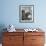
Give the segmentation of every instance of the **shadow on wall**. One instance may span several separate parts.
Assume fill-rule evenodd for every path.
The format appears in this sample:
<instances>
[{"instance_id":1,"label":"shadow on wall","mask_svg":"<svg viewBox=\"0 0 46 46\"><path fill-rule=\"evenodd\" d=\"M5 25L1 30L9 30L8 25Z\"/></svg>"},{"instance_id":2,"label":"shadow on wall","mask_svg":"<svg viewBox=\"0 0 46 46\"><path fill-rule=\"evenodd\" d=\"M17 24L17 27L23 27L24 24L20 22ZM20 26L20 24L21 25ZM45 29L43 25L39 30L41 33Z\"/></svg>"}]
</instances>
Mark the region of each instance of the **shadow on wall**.
<instances>
[{"instance_id":1,"label":"shadow on wall","mask_svg":"<svg viewBox=\"0 0 46 46\"><path fill-rule=\"evenodd\" d=\"M6 27L5 26L4 24L0 24L0 43L2 43L2 36L4 35L1 33L7 31L5 30L6 31L2 30Z\"/></svg>"}]
</instances>

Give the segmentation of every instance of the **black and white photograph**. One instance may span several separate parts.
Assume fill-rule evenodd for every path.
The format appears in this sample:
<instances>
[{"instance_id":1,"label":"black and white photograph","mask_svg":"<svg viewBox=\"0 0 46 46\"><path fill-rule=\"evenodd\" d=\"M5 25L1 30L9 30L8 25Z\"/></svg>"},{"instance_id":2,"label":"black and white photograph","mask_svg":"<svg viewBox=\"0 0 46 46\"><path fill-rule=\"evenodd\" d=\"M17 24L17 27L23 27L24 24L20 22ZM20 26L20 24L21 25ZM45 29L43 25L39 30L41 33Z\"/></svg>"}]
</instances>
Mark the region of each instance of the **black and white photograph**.
<instances>
[{"instance_id":1,"label":"black and white photograph","mask_svg":"<svg viewBox=\"0 0 46 46\"><path fill-rule=\"evenodd\" d=\"M19 20L21 22L34 22L34 5L20 5L19 8L19 17L20 15Z\"/></svg>"}]
</instances>

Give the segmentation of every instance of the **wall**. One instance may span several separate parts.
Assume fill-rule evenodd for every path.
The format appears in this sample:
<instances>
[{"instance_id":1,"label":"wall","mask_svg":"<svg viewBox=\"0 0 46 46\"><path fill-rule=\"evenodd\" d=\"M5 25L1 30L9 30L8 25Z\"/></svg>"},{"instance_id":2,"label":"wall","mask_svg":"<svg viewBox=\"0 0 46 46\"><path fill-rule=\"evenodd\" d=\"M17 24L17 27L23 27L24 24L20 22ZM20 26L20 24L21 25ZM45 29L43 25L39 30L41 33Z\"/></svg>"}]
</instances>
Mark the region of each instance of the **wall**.
<instances>
[{"instance_id":1,"label":"wall","mask_svg":"<svg viewBox=\"0 0 46 46\"><path fill-rule=\"evenodd\" d=\"M39 25L42 27L46 28L46 21L45 23L46 17L46 4L45 6L46 2L46 1L41 0L43 1L39 0L1 0L1 9L0 22L0 26L2 24L6 26L10 24L12 24L17 28L27 28L31 27L29 28L34 27L39 27ZM20 23L19 20L19 5L34 5L34 22L32 23Z\"/></svg>"}]
</instances>

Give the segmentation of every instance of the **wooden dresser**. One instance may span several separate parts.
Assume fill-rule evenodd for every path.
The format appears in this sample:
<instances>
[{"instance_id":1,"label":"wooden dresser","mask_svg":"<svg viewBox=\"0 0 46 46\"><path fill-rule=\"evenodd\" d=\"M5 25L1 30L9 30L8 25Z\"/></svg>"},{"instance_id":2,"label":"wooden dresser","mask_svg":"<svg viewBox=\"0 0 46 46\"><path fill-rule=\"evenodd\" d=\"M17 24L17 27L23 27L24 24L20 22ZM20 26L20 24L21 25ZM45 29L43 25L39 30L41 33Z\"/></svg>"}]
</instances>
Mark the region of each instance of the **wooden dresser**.
<instances>
[{"instance_id":1,"label":"wooden dresser","mask_svg":"<svg viewBox=\"0 0 46 46\"><path fill-rule=\"evenodd\" d=\"M5 46L44 46L44 40L45 42L44 38L45 39L44 35L45 37L44 33L45 34L44 32L3 32L3 40L2 45Z\"/></svg>"}]
</instances>

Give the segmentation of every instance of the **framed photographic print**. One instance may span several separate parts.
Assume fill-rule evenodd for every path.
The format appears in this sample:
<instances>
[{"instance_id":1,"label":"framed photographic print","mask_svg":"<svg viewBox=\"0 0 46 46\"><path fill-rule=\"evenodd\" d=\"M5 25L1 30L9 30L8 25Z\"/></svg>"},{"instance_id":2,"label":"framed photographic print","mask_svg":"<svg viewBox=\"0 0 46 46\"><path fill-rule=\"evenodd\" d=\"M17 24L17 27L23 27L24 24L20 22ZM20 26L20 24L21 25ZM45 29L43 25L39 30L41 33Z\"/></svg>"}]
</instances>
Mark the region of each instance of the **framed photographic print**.
<instances>
[{"instance_id":1,"label":"framed photographic print","mask_svg":"<svg viewBox=\"0 0 46 46\"><path fill-rule=\"evenodd\" d=\"M26 23L30 22L34 22L34 5L20 5L19 8L19 21L22 22Z\"/></svg>"}]
</instances>

